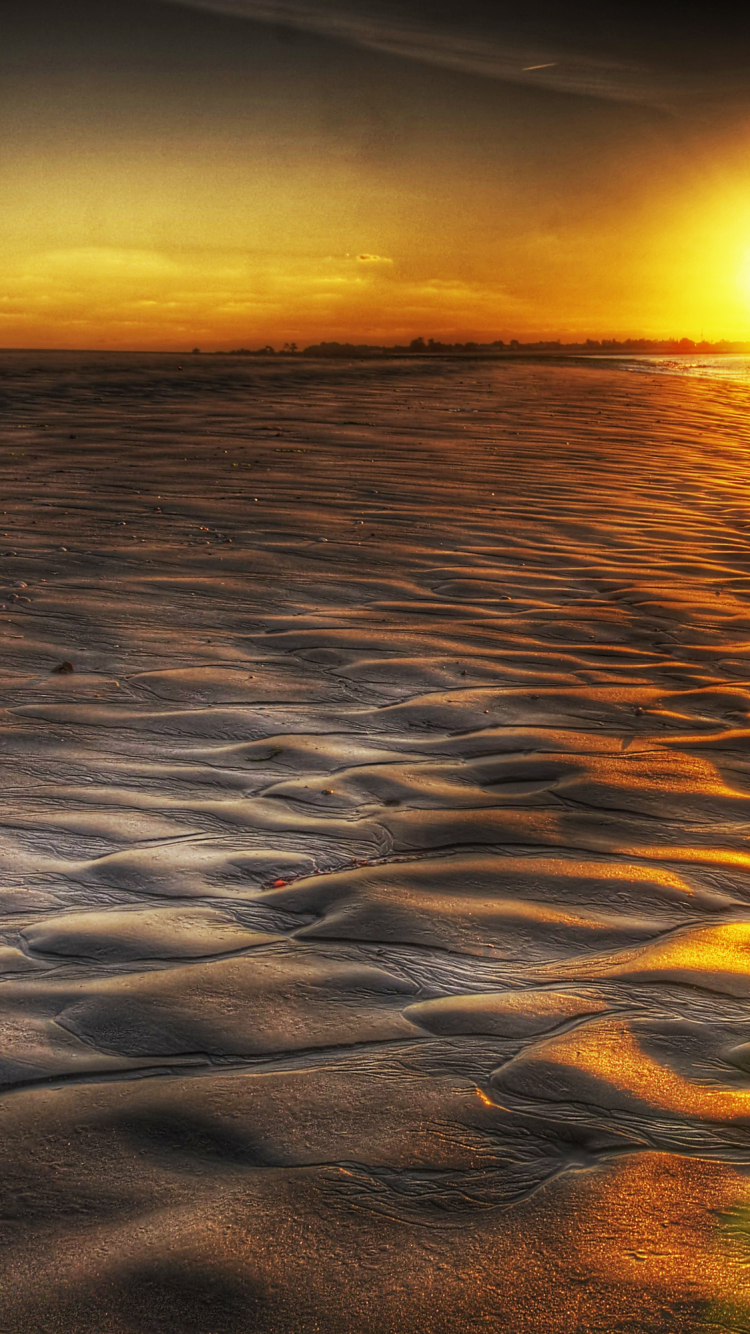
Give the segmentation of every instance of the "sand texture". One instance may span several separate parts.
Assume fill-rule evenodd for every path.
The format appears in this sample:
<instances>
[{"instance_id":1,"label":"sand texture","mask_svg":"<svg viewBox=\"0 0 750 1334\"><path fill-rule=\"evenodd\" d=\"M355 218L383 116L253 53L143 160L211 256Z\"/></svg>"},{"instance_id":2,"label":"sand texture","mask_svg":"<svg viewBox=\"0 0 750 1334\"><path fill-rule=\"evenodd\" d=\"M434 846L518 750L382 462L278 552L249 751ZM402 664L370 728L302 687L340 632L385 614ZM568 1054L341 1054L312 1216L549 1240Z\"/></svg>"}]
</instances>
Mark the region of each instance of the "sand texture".
<instances>
[{"instance_id":1,"label":"sand texture","mask_svg":"<svg viewBox=\"0 0 750 1334\"><path fill-rule=\"evenodd\" d=\"M3 1334L734 1334L750 1330L750 429L746 387L592 365L407 361L334 365L304 360L1 353L0 762L0 1326Z\"/></svg>"}]
</instances>

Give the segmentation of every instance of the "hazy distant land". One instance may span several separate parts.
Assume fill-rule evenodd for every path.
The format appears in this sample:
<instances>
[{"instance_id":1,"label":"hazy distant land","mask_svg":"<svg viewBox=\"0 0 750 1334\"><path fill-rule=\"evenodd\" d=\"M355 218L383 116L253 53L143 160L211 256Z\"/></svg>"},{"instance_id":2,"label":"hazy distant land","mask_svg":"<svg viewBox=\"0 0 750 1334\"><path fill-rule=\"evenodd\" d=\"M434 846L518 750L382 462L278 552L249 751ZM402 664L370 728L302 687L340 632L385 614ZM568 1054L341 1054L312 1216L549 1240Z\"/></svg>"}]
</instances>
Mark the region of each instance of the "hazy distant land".
<instances>
[{"instance_id":1,"label":"hazy distant land","mask_svg":"<svg viewBox=\"0 0 750 1334\"><path fill-rule=\"evenodd\" d=\"M464 354L506 357L522 354L592 355L617 352L627 355L650 353L669 354L714 353L712 354L750 353L750 343L725 340L714 342L702 340L697 342L687 337L662 339L630 338L622 340L589 338L578 342L544 339L524 342L516 339L481 342L471 341L450 343L430 338L416 337L407 344L387 346L369 343L354 344L349 342L325 341L299 349L296 344L285 343L281 349L268 345L253 349L244 347L228 350L228 355L294 355L336 357L387 357L410 355L437 355Z\"/></svg>"}]
</instances>

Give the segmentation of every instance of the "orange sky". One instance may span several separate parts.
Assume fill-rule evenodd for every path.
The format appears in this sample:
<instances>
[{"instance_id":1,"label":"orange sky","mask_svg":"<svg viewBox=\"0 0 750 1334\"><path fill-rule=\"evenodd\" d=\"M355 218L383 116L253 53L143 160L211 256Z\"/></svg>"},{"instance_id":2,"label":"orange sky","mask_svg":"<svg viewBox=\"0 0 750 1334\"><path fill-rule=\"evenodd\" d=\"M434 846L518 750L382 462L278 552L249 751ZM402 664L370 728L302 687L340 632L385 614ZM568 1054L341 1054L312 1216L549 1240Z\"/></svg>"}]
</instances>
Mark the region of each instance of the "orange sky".
<instances>
[{"instance_id":1,"label":"orange sky","mask_svg":"<svg viewBox=\"0 0 750 1334\"><path fill-rule=\"evenodd\" d=\"M141 0L94 10L90 0L70 0L64 34L56 29L47 0L32 0L0 62L2 77L0 344L7 347L216 348L336 339L393 342L421 336L449 339L669 335L750 338L750 186L747 181L750 116L735 105L697 117L660 104L651 87L597 97L561 83L562 75L524 74L515 79L446 65L443 48L418 60L359 41ZM590 76L578 60L579 85Z\"/></svg>"}]
</instances>

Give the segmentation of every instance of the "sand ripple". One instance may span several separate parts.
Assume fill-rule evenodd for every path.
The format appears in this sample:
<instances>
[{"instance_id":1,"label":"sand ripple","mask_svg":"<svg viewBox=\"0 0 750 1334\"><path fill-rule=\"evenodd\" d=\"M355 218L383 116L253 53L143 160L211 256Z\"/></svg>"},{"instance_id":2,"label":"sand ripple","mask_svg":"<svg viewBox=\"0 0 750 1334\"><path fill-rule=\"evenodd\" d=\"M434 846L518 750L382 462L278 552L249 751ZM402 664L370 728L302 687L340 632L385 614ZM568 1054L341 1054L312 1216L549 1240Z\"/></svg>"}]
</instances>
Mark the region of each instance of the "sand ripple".
<instances>
[{"instance_id":1,"label":"sand ripple","mask_svg":"<svg viewBox=\"0 0 750 1334\"><path fill-rule=\"evenodd\" d=\"M3 490L0 538L0 722L4 794L0 825L0 1119L3 1165L3 1329L9 1333L418 1334L750 1330L746 1169L750 1161L750 759L750 578L747 396L745 387L583 366L411 362L344 366L203 358L1 355Z\"/></svg>"}]
</instances>

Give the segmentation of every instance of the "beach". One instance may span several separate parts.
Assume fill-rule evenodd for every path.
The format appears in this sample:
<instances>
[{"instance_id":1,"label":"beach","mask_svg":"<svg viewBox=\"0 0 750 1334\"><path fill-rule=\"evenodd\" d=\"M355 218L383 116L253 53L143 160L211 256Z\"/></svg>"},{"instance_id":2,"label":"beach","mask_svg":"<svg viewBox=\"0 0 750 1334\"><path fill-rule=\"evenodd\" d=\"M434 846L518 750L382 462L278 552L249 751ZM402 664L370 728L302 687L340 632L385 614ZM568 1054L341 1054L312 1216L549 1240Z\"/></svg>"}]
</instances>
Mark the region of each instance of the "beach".
<instances>
[{"instance_id":1,"label":"beach","mask_svg":"<svg viewBox=\"0 0 750 1334\"><path fill-rule=\"evenodd\" d=\"M0 352L3 488L0 516L0 866L0 1326L5 1334L584 1334L684 1334L750 1330L750 751L750 430L747 381L590 361L377 360Z\"/></svg>"}]
</instances>

